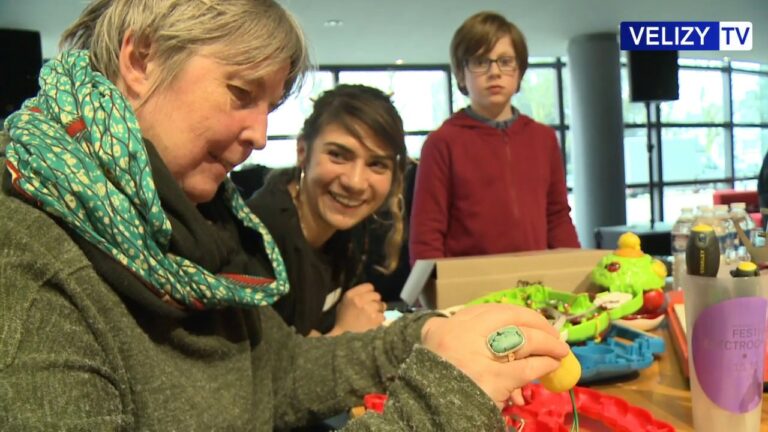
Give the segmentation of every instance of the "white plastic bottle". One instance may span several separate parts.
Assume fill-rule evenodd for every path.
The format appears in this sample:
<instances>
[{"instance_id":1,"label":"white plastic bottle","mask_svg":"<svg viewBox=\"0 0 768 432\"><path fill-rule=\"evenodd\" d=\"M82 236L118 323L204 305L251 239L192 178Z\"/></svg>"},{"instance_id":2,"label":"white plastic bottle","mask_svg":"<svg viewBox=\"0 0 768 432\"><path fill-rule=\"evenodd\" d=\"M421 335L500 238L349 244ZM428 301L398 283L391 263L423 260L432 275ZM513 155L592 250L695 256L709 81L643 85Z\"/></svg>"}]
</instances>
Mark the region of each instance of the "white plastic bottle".
<instances>
[{"instance_id":1,"label":"white plastic bottle","mask_svg":"<svg viewBox=\"0 0 768 432\"><path fill-rule=\"evenodd\" d=\"M686 270L686 263L685 254L691 227L693 226L695 220L692 209L688 207L681 208L681 213L671 229L671 249L673 260L673 266L672 270L673 276L673 289L681 289L680 285L681 275L685 274Z\"/></svg>"},{"instance_id":2,"label":"white plastic bottle","mask_svg":"<svg viewBox=\"0 0 768 432\"><path fill-rule=\"evenodd\" d=\"M695 216L694 224L705 224L713 226L714 222L713 209L712 205L698 205L697 210Z\"/></svg>"},{"instance_id":3,"label":"white plastic bottle","mask_svg":"<svg viewBox=\"0 0 768 432\"><path fill-rule=\"evenodd\" d=\"M736 261L736 250L735 246L736 232L734 224L730 217L728 206L727 204L719 204L713 206L714 216L718 223L714 227L720 244L721 252L725 259L725 263L732 263Z\"/></svg>"},{"instance_id":4,"label":"white plastic bottle","mask_svg":"<svg viewBox=\"0 0 768 432\"><path fill-rule=\"evenodd\" d=\"M751 232L755 228L755 224L752 218L746 211L746 204L742 202L735 202L731 204L730 218L736 223L738 223L747 238L750 238ZM741 243L737 235L735 244L741 247Z\"/></svg>"}]
</instances>

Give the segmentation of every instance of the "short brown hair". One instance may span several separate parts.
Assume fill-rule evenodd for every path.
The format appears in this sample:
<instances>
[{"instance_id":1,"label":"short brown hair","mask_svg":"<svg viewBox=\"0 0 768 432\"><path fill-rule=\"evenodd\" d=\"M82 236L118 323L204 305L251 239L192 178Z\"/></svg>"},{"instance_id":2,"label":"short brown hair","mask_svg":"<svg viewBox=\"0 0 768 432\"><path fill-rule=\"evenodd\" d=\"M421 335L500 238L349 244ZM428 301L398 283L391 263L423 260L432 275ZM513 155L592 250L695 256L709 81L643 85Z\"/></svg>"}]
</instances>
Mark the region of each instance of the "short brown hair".
<instances>
[{"instance_id":1,"label":"short brown hair","mask_svg":"<svg viewBox=\"0 0 768 432\"><path fill-rule=\"evenodd\" d=\"M456 31L452 39L450 49L452 69L459 89L464 96L468 94L465 84L465 73L464 68L468 60L473 57L489 53L500 39L506 36L510 37L515 53L519 70L519 78L521 82L528 66L528 49L524 35L517 27L500 14L493 12L484 11L469 17Z\"/></svg>"}]
</instances>

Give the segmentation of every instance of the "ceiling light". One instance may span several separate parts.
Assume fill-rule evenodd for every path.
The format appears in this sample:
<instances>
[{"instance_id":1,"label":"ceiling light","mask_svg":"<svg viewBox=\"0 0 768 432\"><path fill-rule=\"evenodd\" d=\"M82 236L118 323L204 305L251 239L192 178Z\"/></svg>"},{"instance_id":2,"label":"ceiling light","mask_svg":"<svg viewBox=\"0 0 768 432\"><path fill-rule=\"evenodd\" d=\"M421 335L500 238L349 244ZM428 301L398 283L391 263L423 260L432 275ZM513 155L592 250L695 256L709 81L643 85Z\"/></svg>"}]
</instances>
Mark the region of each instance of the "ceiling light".
<instances>
[{"instance_id":1,"label":"ceiling light","mask_svg":"<svg viewBox=\"0 0 768 432\"><path fill-rule=\"evenodd\" d=\"M343 21L338 19L332 19L325 21L324 24L325 27L339 27L343 25Z\"/></svg>"}]
</instances>

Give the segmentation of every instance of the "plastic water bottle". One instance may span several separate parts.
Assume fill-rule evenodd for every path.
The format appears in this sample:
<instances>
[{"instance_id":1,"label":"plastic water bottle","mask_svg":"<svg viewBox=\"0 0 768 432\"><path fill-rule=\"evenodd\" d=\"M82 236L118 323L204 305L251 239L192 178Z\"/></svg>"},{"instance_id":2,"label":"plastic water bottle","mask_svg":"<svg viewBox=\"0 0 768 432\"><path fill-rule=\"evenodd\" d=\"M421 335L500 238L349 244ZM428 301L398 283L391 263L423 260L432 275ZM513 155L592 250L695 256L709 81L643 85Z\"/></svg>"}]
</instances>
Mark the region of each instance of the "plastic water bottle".
<instances>
[{"instance_id":1,"label":"plastic water bottle","mask_svg":"<svg viewBox=\"0 0 768 432\"><path fill-rule=\"evenodd\" d=\"M735 240L737 236L735 227L732 220L730 218L728 206L727 204L713 205L714 212L714 216L718 223L714 226L720 245L721 255L723 255L726 263L731 263L736 262L736 255Z\"/></svg>"},{"instance_id":2,"label":"plastic water bottle","mask_svg":"<svg viewBox=\"0 0 768 432\"><path fill-rule=\"evenodd\" d=\"M751 230L750 240L755 247L765 247L765 233L762 227L756 226Z\"/></svg>"},{"instance_id":3,"label":"plastic water bottle","mask_svg":"<svg viewBox=\"0 0 768 432\"><path fill-rule=\"evenodd\" d=\"M681 209L681 213L671 229L671 250L673 258L673 266L672 270L673 276L673 289L680 289L680 281L682 276L686 271L686 250L691 229L695 220L691 207L685 207Z\"/></svg>"},{"instance_id":4,"label":"plastic water bottle","mask_svg":"<svg viewBox=\"0 0 768 432\"><path fill-rule=\"evenodd\" d=\"M712 205L698 205L697 210L694 216L694 225L699 224L704 224L709 225L714 227L714 218L713 209Z\"/></svg>"},{"instance_id":5,"label":"plastic water bottle","mask_svg":"<svg viewBox=\"0 0 768 432\"><path fill-rule=\"evenodd\" d=\"M742 202L735 202L731 204L730 218L736 223L738 223L747 238L750 238L751 232L755 227L756 225L750 215L746 211L746 204ZM737 235L735 244L741 247L741 242Z\"/></svg>"}]
</instances>

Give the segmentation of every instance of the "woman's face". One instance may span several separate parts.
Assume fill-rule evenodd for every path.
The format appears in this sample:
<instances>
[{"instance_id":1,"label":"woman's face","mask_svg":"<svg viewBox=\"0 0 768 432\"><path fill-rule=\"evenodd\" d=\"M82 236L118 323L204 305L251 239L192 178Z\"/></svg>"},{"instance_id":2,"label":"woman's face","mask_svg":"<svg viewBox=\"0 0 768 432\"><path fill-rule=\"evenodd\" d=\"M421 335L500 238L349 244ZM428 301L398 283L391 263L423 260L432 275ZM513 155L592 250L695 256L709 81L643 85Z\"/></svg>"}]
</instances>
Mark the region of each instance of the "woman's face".
<instances>
[{"instance_id":1,"label":"woman's face","mask_svg":"<svg viewBox=\"0 0 768 432\"><path fill-rule=\"evenodd\" d=\"M169 85L157 90L136 110L143 136L152 142L170 171L188 197L195 203L206 202L213 198L218 187L232 169L247 159L253 149L262 149L266 143L267 115L282 97L289 68L287 64L268 75L256 80L246 80L245 70L224 65L203 52L192 57ZM148 77L156 66L151 60L147 65Z\"/></svg>"},{"instance_id":2,"label":"woman's face","mask_svg":"<svg viewBox=\"0 0 768 432\"><path fill-rule=\"evenodd\" d=\"M330 124L322 129L312 145L311 154L306 154L306 146L299 145L298 163L304 168L304 180L300 186L302 196L316 225L331 230L345 230L353 227L381 207L390 192L395 164L393 152L379 138L374 136L367 128L360 127L362 141L357 139L343 128L334 124Z\"/></svg>"}]
</instances>

